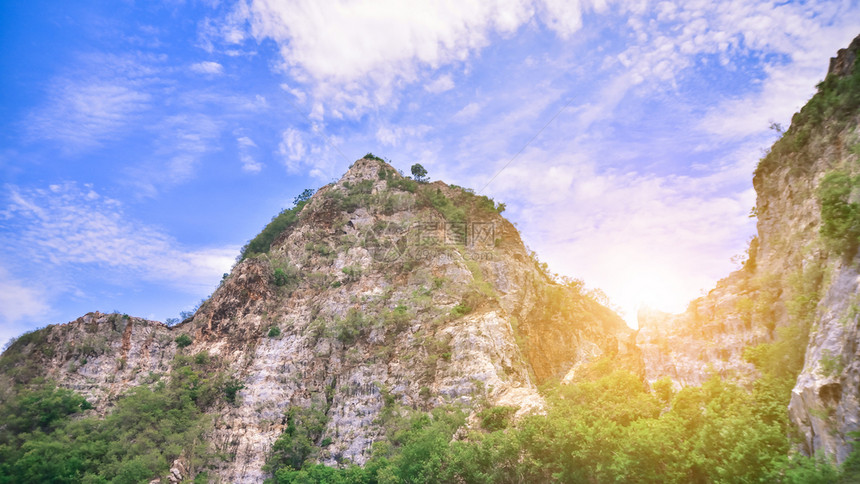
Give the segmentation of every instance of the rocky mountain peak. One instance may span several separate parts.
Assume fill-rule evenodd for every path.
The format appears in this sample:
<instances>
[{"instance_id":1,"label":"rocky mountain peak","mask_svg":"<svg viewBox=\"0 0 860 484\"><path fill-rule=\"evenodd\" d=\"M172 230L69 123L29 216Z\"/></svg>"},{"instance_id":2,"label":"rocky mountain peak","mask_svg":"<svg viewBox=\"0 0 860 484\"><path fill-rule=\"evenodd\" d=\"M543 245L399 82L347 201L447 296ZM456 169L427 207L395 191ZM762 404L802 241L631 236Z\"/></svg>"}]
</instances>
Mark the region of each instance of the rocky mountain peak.
<instances>
[{"instance_id":1,"label":"rocky mountain peak","mask_svg":"<svg viewBox=\"0 0 860 484\"><path fill-rule=\"evenodd\" d=\"M840 77L847 77L851 75L856 67L856 62L857 56L860 51L860 35L858 35L847 48L839 49L836 56L831 58L828 70L828 76L832 75Z\"/></svg>"},{"instance_id":2,"label":"rocky mountain peak","mask_svg":"<svg viewBox=\"0 0 860 484\"><path fill-rule=\"evenodd\" d=\"M234 389L231 401L211 404L214 426L210 436L224 454L235 456L218 470L221 479L230 482L262 481L269 448L288 426L290 412L314 410L326 423L315 438L327 441L316 458L331 465L347 460L361 465L370 457L372 443L386 436L386 416L395 408L426 409L455 404L475 413L487 406L502 405L520 415L541 411L545 403L536 386L554 379L572 379L578 367L608 356L637 366L638 354L622 319L590 297L579 285L558 284L524 246L515 227L501 216L504 206L469 190L440 182L423 183L401 175L389 164L371 155L356 161L340 179L280 214L244 248L240 261L192 317L173 327L134 318L127 320L96 315L74 324L46 327L47 345L72 344L82 325L100 336L98 348L84 358L76 352L37 351L35 342L13 346L11 352L34 356L33 365L59 382L89 382L74 387L106 411L115 395L168 371L174 358L202 354Z\"/></svg>"}]
</instances>

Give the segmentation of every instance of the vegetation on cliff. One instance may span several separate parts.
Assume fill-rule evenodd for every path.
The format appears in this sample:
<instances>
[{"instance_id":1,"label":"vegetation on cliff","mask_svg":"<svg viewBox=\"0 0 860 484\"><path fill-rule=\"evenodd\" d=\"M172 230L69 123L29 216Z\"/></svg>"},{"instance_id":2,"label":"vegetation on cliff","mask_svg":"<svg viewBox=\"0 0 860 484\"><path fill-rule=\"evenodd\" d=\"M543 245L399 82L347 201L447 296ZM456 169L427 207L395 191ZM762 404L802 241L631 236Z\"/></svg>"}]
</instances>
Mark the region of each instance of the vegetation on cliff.
<instances>
[{"instance_id":1,"label":"vegetation on cliff","mask_svg":"<svg viewBox=\"0 0 860 484\"><path fill-rule=\"evenodd\" d=\"M302 446L289 455L279 454L280 462L293 462L274 469L273 483L440 483L553 482L576 483L601 482L642 482L667 483L714 482L820 483L855 482L857 471L848 464L839 470L825 460L798 456L788 457L790 446L783 396L766 384L756 385L752 393L715 375L702 386L673 391L671 385L659 384L650 391L636 375L615 368L611 360L603 360L590 367L591 380L546 389L548 404L546 415L532 415L513 425L505 417L454 438L466 414L456 408L438 408L430 414L394 407L388 416L388 439L374 443L373 458L363 466L328 467L300 457L314 454ZM490 407L481 415L508 415L509 408Z\"/></svg>"},{"instance_id":2,"label":"vegetation on cliff","mask_svg":"<svg viewBox=\"0 0 860 484\"><path fill-rule=\"evenodd\" d=\"M0 410L0 483L130 483L149 482L154 476L165 476L175 461L180 458L196 482L207 482L206 466L215 456L205 437L211 426L211 418L206 411L223 400L229 399L230 383L225 381L217 360L203 353L192 356L177 356L168 375L151 375L152 383L135 387L120 397L112 411L103 419L87 411L91 408L84 398L49 381L38 380L3 399Z\"/></svg>"}]
</instances>

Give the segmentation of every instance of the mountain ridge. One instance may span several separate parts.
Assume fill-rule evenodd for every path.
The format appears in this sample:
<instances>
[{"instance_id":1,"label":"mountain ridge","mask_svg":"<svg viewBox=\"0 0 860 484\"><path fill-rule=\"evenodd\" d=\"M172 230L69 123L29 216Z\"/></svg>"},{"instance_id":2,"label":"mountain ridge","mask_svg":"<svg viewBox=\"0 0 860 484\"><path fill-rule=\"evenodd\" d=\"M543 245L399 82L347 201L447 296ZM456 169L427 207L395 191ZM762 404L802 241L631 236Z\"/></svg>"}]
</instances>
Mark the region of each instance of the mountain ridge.
<instances>
[{"instance_id":1,"label":"mountain ridge","mask_svg":"<svg viewBox=\"0 0 860 484\"><path fill-rule=\"evenodd\" d=\"M103 414L123 391L151 380L150 374L167 374L175 357L204 353L218 359L225 380L234 381L236 405L220 402L208 410L215 418L211 439L220 452L237 456L217 471L227 481L262 481L267 452L287 423L282 419L288 408L324 408L328 424L318 438L330 440L318 458L329 465L345 460L361 464L370 456L371 444L385 434L379 422L387 398L422 410L455 403L477 411L481 405L515 406L519 415L541 410L544 404L536 385L565 377L573 368L605 356L624 354L633 365L637 360L629 340L632 333L621 318L586 295L580 286L556 284L525 248L512 224L499 215L499 207L488 199L440 182L419 183L404 177L382 160L366 157L355 162L339 181L323 187L307 200L265 252L247 253L192 317L172 327L122 315L89 314L69 324L44 328L44 342L20 340L11 346L0 369L25 384L28 373L10 368L7 355L24 354L46 375L84 395ZM38 353L48 346L68 349L48 357ZM89 338L97 343L84 348L75 342Z\"/></svg>"}]
</instances>

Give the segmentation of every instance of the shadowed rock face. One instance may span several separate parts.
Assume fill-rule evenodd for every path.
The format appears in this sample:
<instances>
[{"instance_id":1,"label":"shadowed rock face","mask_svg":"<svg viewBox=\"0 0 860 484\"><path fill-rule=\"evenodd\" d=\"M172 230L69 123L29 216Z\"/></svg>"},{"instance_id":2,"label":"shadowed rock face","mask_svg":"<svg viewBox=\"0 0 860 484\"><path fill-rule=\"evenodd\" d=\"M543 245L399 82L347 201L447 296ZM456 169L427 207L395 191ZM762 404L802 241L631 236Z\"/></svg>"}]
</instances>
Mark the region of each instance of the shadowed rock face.
<instances>
[{"instance_id":1,"label":"shadowed rock face","mask_svg":"<svg viewBox=\"0 0 860 484\"><path fill-rule=\"evenodd\" d=\"M641 349L647 377L650 381L668 374L680 385L699 385L711 370L749 382L757 376L755 368L742 358L745 347L773 340L780 329L794 324L809 332L803 367L797 379L787 411L803 437L801 450L808 454L821 450L843 462L851 450L849 433L860 429L860 362L858 326L860 295L860 257L855 250L845 253L834 249L820 234L821 212L818 190L824 176L835 169L855 178L860 172L858 153L860 114L847 96L837 93L835 82L855 75L860 36L831 60L828 81L822 85L828 99L820 92L792 121L792 126L757 167L753 181L756 192L757 236L750 245L748 261L743 269L722 280L709 294L692 302L687 312L679 315L641 314L637 342Z\"/></svg>"},{"instance_id":2,"label":"shadowed rock face","mask_svg":"<svg viewBox=\"0 0 860 484\"><path fill-rule=\"evenodd\" d=\"M261 469L273 442L285 430L285 410L294 405L325 410L329 425L320 438L332 439L320 457L328 465L343 461L366 462L372 444L385 432L378 419L388 393L403 405L422 410L453 402L472 407L476 401L520 406L520 413L541 411L543 403L535 384L562 378L571 368L605 355L627 360L635 367L639 353L629 343L632 333L617 315L576 290L554 283L539 269L523 245L515 228L483 201L465 190L440 183L413 185L381 160L359 159L340 180L319 190L302 210L297 221L275 238L268 253L242 260L193 317L173 327L136 318L92 313L68 324L51 326L39 332L44 341L24 341L11 350L26 356L34 369L83 394L104 413L119 394L134 385L147 384L150 373L166 373L176 353L193 354L204 351L219 357L225 372L242 384L234 406L223 402L210 409L215 425L210 437L217 451L234 458L220 465L219 478L226 482L260 482L266 477ZM29 379L23 362L2 369L7 378ZM183 333L193 342L181 350L174 341Z\"/></svg>"}]
</instances>

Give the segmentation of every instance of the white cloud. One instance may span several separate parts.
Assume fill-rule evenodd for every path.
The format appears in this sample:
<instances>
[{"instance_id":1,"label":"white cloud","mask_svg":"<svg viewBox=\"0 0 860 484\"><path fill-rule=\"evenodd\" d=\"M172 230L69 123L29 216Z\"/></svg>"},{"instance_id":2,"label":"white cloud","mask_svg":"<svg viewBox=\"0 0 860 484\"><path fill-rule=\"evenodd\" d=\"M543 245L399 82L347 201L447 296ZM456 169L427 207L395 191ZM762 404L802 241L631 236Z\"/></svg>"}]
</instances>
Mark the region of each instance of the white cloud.
<instances>
[{"instance_id":1,"label":"white cloud","mask_svg":"<svg viewBox=\"0 0 860 484\"><path fill-rule=\"evenodd\" d=\"M473 118L480 112L481 108L480 104L476 102L470 102L452 116L452 120L458 122L462 122L467 121Z\"/></svg>"},{"instance_id":2,"label":"white cloud","mask_svg":"<svg viewBox=\"0 0 860 484\"><path fill-rule=\"evenodd\" d=\"M454 88L454 83L452 78L450 74L446 74L441 76L425 85L425 90L431 93L438 93L442 92L447 91Z\"/></svg>"},{"instance_id":3,"label":"white cloud","mask_svg":"<svg viewBox=\"0 0 860 484\"><path fill-rule=\"evenodd\" d=\"M256 143L247 136L242 136L236 139L239 149L239 155L242 166L242 170L249 173L257 173L261 171L263 167L262 163L256 160L251 154L252 149L257 147Z\"/></svg>"},{"instance_id":4,"label":"white cloud","mask_svg":"<svg viewBox=\"0 0 860 484\"><path fill-rule=\"evenodd\" d=\"M190 69L195 72L200 74L213 75L219 75L223 74L223 66L217 62L209 61L205 61L201 62L195 63L190 66Z\"/></svg>"},{"instance_id":5,"label":"white cloud","mask_svg":"<svg viewBox=\"0 0 860 484\"><path fill-rule=\"evenodd\" d=\"M543 0L537 7L542 11L541 18L547 26L558 34L563 38L567 38L582 28L583 24L582 14L592 10L599 13L605 12L609 3L605 0Z\"/></svg>"},{"instance_id":6,"label":"white cloud","mask_svg":"<svg viewBox=\"0 0 860 484\"><path fill-rule=\"evenodd\" d=\"M306 153L306 146L301 132L293 128L288 128L282 134L282 139L279 144L278 153L283 157L285 164L290 172L298 172Z\"/></svg>"},{"instance_id":7,"label":"white cloud","mask_svg":"<svg viewBox=\"0 0 860 484\"><path fill-rule=\"evenodd\" d=\"M165 283L189 292L197 292L202 287L211 287L231 266L238 251L237 247L186 248L159 229L130 219L125 215L122 202L100 195L88 186L82 187L74 183L51 185L48 189L20 189L12 186L8 193L8 206L2 214L8 232L0 234L3 245L18 257L26 257L31 263L47 267L60 267L69 268L73 265L94 265L110 273L125 275L120 279L131 280L136 278Z\"/></svg>"},{"instance_id":8,"label":"white cloud","mask_svg":"<svg viewBox=\"0 0 860 484\"><path fill-rule=\"evenodd\" d=\"M24 319L36 319L46 316L50 309L45 295L38 288L26 286L23 282L12 277L5 268L0 267L0 322L0 327L5 328ZM0 333L0 341L15 335Z\"/></svg>"},{"instance_id":9,"label":"white cloud","mask_svg":"<svg viewBox=\"0 0 860 484\"><path fill-rule=\"evenodd\" d=\"M405 3L394 0L385 0L371 4L355 1L333 3L299 0L280 2L268 0L253 0L240 3L218 26L211 22L201 28L209 39L220 38L221 42L237 44L252 38L259 42L265 39L274 40L280 47L282 62L279 69L289 74L296 82L308 85L315 101L324 100L325 108L314 106L315 119L322 119L323 114L336 117L356 116L375 106L397 102L392 99L403 86L427 77L427 73L446 65L467 62L472 55L488 45L493 34L510 35L534 18L536 9L543 11L540 18L561 35L568 36L578 29L580 11L604 11L605 1L583 2L573 9L557 1L535 2L524 0L462 0L455 3L426 0ZM434 93L455 87L449 74L425 82L427 91ZM247 28L248 35L233 35L240 28Z\"/></svg>"},{"instance_id":10,"label":"white cloud","mask_svg":"<svg viewBox=\"0 0 860 484\"><path fill-rule=\"evenodd\" d=\"M792 45L793 50L784 54L792 56L792 61L783 65L766 65L765 76L759 88L743 96L727 100L709 110L699 126L702 130L720 137L737 139L759 134L766 130L772 121L776 121L787 127L793 114L798 111L815 92L814 86L825 77L828 65L826 59L835 54L838 49L846 46L857 32L855 26L847 26L843 24L821 29L809 27L811 35L796 40L797 45Z\"/></svg>"},{"instance_id":11,"label":"white cloud","mask_svg":"<svg viewBox=\"0 0 860 484\"><path fill-rule=\"evenodd\" d=\"M150 65L151 60L146 58L105 55L82 55L77 61L78 69L58 76L48 84L45 102L36 108L25 118L24 128L31 139L56 141L66 152L76 152L99 146L104 142L121 136L130 124L142 114L151 108L152 95L150 91L159 81Z\"/></svg>"},{"instance_id":12,"label":"white cloud","mask_svg":"<svg viewBox=\"0 0 860 484\"><path fill-rule=\"evenodd\" d=\"M428 126L424 125L418 126L382 126L377 130L376 139L384 145L393 146L400 144L401 140L407 137L407 141L416 139L420 139L428 133L432 129Z\"/></svg>"},{"instance_id":13,"label":"white cloud","mask_svg":"<svg viewBox=\"0 0 860 484\"><path fill-rule=\"evenodd\" d=\"M589 286L602 288L622 310L628 322L635 325L637 308L643 304L669 311L682 311L688 301L700 295L700 290L710 288L717 279L728 274L734 267L730 259L753 231L754 225L747 215L756 197L751 188L735 188L736 178L748 175L756 156L739 153L731 156L727 168L697 176L659 176L606 170L581 148L576 156L530 149L493 181L492 194L503 201L512 199L512 215L520 221L525 239L558 272L584 279Z\"/></svg>"},{"instance_id":14,"label":"white cloud","mask_svg":"<svg viewBox=\"0 0 860 484\"><path fill-rule=\"evenodd\" d=\"M223 126L221 121L207 115L192 113L171 115L165 118L151 128L157 137L154 142L154 156L142 163L127 167L126 182L140 190L139 195L155 196L162 187L180 184L192 179L197 175L199 165L205 156L219 149L218 140Z\"/></svg>"},{"instance_id":15,"label":"white cloud","mask_svg":"<svg viewBox=\"0 0 860 484\"><path fill-rule=\"evenodd\" d=\"M76 80L62 79L55 82L51 89L47 104L33 113L27 120L28 129L32 138L58 141L67 149L72 151L97 146L103 141L112 137L128 124L131 117L147 108L150 98L148 94L126 84L106 82L99 80Z\"/></svg>"}]
</instances>

